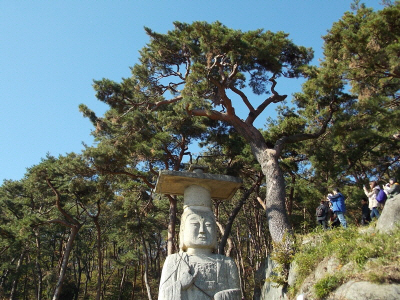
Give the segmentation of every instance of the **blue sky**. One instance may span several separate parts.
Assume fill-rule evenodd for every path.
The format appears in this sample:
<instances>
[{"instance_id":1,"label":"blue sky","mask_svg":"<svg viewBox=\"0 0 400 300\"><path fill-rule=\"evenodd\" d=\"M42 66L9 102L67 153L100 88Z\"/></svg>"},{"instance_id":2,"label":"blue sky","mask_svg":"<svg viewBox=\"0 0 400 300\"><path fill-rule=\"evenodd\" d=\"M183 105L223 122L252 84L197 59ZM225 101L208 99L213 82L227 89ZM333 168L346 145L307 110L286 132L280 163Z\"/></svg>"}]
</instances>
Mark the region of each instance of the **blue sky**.
<instances>
[{"instance_id":1,"label":"blue sky","mask_svg":"<svg viewBox=\"0 0 400 300\"><path fill-rule=\"evenodd\" d=\"M335 21L339 20L345 11L350 10L350 0L251 0L244 1L206 0L108 1L103 0L59 1L31 1L1 0L0 5L0 109L1 116L0 131L0 181L7 179L17 180L23 178L27 168L39 163L46 153L56 156L72 152L79 152L83 149L82 142L92 145L93 140L91 135L92 125L78 110L78 104L83 103L100 115L106 110L106 106L97 100L92 86L93 79L108 78L117 81L130 76L130 67L138 61L138 51L149 41L142 27L147 26L160 33L173 29L172 22L177 21L190 23L197 20L212 22L219 20L226 26L244 31L261 28L274 31L285 31L296 44L314 48L315 54L314 65L322 56L322 37ZM278 93L289 94L300 90L300 82L284 83L277 86ZM380 0L364 0L367 6L381 9Z\"/></svg>"}]
</instances>

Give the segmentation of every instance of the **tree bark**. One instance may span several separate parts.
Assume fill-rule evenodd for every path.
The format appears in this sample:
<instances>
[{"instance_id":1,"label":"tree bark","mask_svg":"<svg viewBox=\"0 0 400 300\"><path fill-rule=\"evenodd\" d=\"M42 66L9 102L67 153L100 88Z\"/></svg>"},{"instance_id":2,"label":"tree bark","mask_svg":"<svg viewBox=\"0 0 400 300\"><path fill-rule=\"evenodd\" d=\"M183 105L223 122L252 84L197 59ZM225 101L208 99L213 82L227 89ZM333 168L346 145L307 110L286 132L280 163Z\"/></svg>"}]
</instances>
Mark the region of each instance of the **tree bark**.
<instances>
[{"instance_id":1,"label":"tree bark","mask_svg":"<svg viewBox=\"0 0 400 300\"><path fill-rule=\"evenodd\" d=\"M285 205L285 184L282 172L279 166L278 157L279 155L275 149L254 149L256 158L260 164L266 179L266 214L270 233L273 241L276 242L282 242L285 236L290 240L292 233ZM290 243L292 241L286 241Z\"/></svg>"},{"instance_id":2,"label":"tree bark","mask_svg":"<svg viewBox=\"0 0 400 300\"><path fill-rule=\"evenodd\" d=\"M98 264L98 269L97 284L96 289L97 291L95 300L99 300L101 299L102 289L102 280L103 264L103 260L101 248L102 241L100 224L99 223L98 218L98 214L97 216L93 218L94 223L95 223L97 234L97 244Z\"/></svg>"},{"instance_id":3,"label":"tree bark","mask_svg":"<svg viewBox=\"0 0 400 300\"><path fill-rule=\"evenodd\" d=\"M127 271L127 266L125 265L123 269L120 283L119 290L118 300L121 300L122 299L122 295L125 282L125 279Z\"/></svg>"},{"instance_id":4,"label":"tree bark","mask_svg":"<svg viewBox=\"0 0 400 300\"><path fill-rule=\"evenodd\" d=\"M175 231L176 223L177 205L177 201L175 196L169 196L170 207L169 210L169 221L168 228L167 247L168 255L175 253Z\"/></svg>"},{"instance_id":5,"label":"tree bark","mask_svg":"<svg viewBox=\"0 0 400 300\"><path fill-rule=\"evenodd\" d=\"M41 300L42 292L42 278L43 278L40 264L41 258L41 247L40 242L38 229L36 230L35 231L35 236L37 252L35 264L37 275L38 282L37 283L37 300Z\"/></svg>"},{"instance_id":6,"label":"tree bark","mask_svg":"<svg viewBox=\"0 0 400 300\"><path fill-rule=\"evenodd\" d=\"M261 132L252 125L251 122L244 122L235 115L223 114L212 111L213 114L206 114L206 116L212 119L216 119L230 123L250 144L253 155L261 166L262 171L265 176L266 182L266 214L269 228L272 239L275 243L280 243L286 235L290 241L287 246L291 248L292 239L291 237L292 233L285 205L285 183L283 175L278 162L279 157L285 143L289 141L300 141L308 138L317 137L317 134L304 136L304 135L278 140L275 146L267 144Z\"/></svg>"},{"instance_id":7,"label":"tree bark","mask_svg":"<svg viewBox=\"0 0 400 300\"><path fill-rule=\"evenodd\" d=\"M68 260L73 247L73 243L76 237L81 226L82 225L75 225L71 227L71 231L64 253L63 259L60 270L59 276L54 293L52 300L59 300L59 299L61 292L67 269Z\"/></svg>"},{"instance_id":8,"label":"tree bark","mask_svg":"<svg viewBox=\"0 0 400 300\"><path fill-rule=\"evenodd\" d=\"M232 250L234 246L231 238L229 238L229 235L226 235L226 240L223 242L224 241L220 241L221 244L222 242L224 243L224 247L220 246L222 245L220 244L218 248L218 253L223 254L225 254L219 252L222 247L222 250L223 252L226 245L227 243L228 245L228 247L226 252L225 255L229 257ZM216 223L219 229L222 236L225 236L225 229L221 223L217 221Z\"/></svg>"},{"instance_id":9,"label":"tree bark","mask_svg":"<svg viewBox=\"0 0 400 300\"><path fill-rule=\"evenodd\" d=\"M143 235L142 233L142 243L144 255L145 264L144 269L144 278L147 294L149 300L152 300L151 292L151 288L148 281L148 256L147 249Z\"/></svg>"},{"instance_id":10,"label":"tree bark","mask_svg":"<svg viewBox=\"0 0 400 300\"><path fill-rule=\"evenodd\" d=\"M292 179L292 184L290 190L289 197L288 195L287 207L288 215L291 216L292 214L293 207L294 193L295 189L294 187L296 180L296 176L291 171L290 175Z\"/></svg>"},{"instance_id":11,"label":"tree bark","mask_svg":"<svg viewBox=\"0 0 400 300\"><path fill-rule=\"evenodd\" d=\"M24 249L20 256L17 262L16 272L16 276L12 284L12 286L10 294L10 300L13 300L15 296L18 282L19 278L19 274L18 274L23 260L26 252Z\"/></svg>"}]
</instances>

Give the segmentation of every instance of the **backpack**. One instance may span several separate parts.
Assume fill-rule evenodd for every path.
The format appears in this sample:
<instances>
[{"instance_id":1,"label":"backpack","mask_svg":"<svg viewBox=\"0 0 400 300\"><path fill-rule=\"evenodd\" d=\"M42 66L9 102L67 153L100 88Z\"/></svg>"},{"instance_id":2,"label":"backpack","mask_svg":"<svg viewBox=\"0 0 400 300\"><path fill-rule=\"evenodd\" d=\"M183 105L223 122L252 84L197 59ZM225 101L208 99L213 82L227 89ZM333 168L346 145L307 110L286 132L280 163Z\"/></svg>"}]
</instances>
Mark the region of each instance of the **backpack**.
<instances>
[{"instance_id":1,"label":"backpack","mask_svg":"<svg viewBox=\"0 0 400 300\"><path fill-rule=\"evenodd\" d=\"M384 203L386 201L387 197L387 196L383 189L380 189L378 194L376 196L376 200L380 203Z\"/></svg>"},{"instance_id":2,"label":"backpack","mask_svg":"<svg viewBox=\"0 0 400 300\"><path fill-rule=\"evenodd\" d=\"M325 205L321 205L317 207L316 213L317 217L321 217L325 216Z\"/></svg>"}]
</instances>

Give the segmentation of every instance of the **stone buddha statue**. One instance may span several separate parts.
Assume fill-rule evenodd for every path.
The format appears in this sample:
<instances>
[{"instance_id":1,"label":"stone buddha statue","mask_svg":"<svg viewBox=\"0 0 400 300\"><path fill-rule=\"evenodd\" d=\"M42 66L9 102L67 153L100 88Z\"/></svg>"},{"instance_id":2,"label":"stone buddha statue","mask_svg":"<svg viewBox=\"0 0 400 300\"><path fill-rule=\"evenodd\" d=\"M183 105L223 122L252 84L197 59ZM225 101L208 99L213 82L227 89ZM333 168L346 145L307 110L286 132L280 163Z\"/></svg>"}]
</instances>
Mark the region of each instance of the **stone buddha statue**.
<instances>
[{"instance_id":1,"label":"stone buddha statue","mask_svg":"<svg viewBox=\"0 0 400 300\"><path fill-rule=\"evenodd\" d=\"M215 253L217 243L216 238L217 234L215 217L211 209L211 200L207 190L199 186L191 186L185 190L185 201L184 210L181 219L179 252L168 256L164 264L161 277L158 300L176 300L180 299L189 300L204 300L208 299L223 300L241 300L240 283L237 268L235 263L231 258Z\"/></svg>"}]
</instances>

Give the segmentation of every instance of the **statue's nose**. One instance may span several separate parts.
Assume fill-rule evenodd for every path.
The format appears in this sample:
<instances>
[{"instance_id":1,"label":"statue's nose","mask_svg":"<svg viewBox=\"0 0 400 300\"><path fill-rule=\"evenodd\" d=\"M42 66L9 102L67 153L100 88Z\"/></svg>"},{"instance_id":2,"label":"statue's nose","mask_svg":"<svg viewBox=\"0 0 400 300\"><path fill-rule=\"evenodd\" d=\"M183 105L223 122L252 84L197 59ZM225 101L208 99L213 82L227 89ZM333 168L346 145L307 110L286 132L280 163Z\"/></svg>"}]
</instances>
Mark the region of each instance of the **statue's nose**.
<instances>
[{"instance_id":1,"label":"statue's nose","mask_svg":"<svg viewBox=\"0 0 400 300\"><path fill-rule=\"evenodd\" d=\"M204 233L204 224L201 222L200 221L199 233Z\"/></svg>"}]
</instances>

